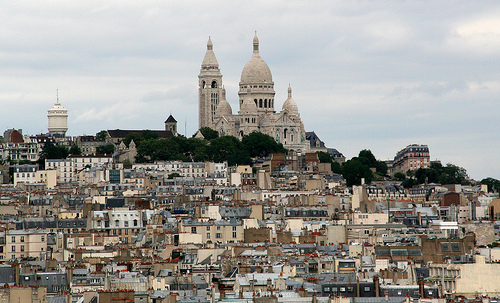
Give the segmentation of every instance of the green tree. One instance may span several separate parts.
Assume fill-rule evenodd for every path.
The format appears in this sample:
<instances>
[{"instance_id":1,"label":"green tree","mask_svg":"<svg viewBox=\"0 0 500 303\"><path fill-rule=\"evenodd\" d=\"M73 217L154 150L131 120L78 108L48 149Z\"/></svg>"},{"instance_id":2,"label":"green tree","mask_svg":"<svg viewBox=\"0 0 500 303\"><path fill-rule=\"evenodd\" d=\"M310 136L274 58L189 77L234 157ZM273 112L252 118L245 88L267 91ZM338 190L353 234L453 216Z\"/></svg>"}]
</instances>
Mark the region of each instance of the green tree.
<instances>
[{"instance_id":1,"label":"green tree","mask_svg":"<svg viewBox=\"0 0 500 303\"><path fill-rule=\"evenodd\" d=\"M130 160L126 159L123 161L123 167L127 169L133 168L132 167L132 162L131 164Z\"/></svg>"},{"instance_id":2,"label":"green tree","mask_svg":"<svg viewBox=\"0 0 500 303\"><path fill-rule=\"evenodd\" d=\"M45 142L39 155L39 160L37 161L39 165L40 169L45 169L45 160L50 159L66 159L69 154L69 151L67 147L63 146L57 146L52 143L53 142L48 141L46 142Z\"/></svg>"},{"instance_id":3,"label":"green tree","mask_svg":"<svg viewBox=\"0 0 500 303\"><path fill-rule=\"evenodd\" d=\"M277 143L271 136L258 132L255 132L250 134L243 137L242 140L243 147L248 151L251 157L264 157L270 154L275 153L283 153L287 151L281 143Z\"/></svg>"},{"instance_id":4,"label":"green tree","mask_svg":"<svg viewBox=\"0 0 500 303\"><path fill-rule=\"evenodd\" d=\"M331 171L334 173L342 174L342 168L340 164L334 160L334 159L330 154L326 152L319 151L317 152L320 163L330 163L331 165Z\"/></svg>"},{"instance_id":5,"label":"green tree","mask_svg":"<svg viewBox=\"0 0 500 303\"><path fill-rule=\"evenodd\" d=\"M126 146L129 146L130 142L133 140L136 145L137 149L141 144L143 140L144 141L145 140L141 133L137 132L134 132L130 133L125 137L123 141Z\"/></svg>"},{"instance_id":6,"label":"green tree","mask_svg":"<svg viewBox=\"0 0 500 303\"><path fill-rule=\"evenodd\" d=\"M331 169L333 173L342 174L342 167L339 162L333 161L331 164Z\"/></svg>"},{"instance_id":7,"label":"green tree","mask_svg":"<svg viewBox=\"0 0 500 303\"><path fill-rule=\"evenodd\" d=\"M115 149L115 148L114 144L107 144L105 145L97 146L96 149L96 153L98 154L102 154L111 155L114 153Z\"/></svg>"},{"instance_id":8,"label":"green tree","mask_svg":"<svg viewBox=\"0 0 500 303\"><path fill-rule=\"evenodd\" d=\"M376 167L377 160L371 151L372 150L370 150L365 149L360 151L358 157L366 159L366 164L370 166L368 167Z\"/></svg>"},{"instance_id":9,"label":"green tree","mask_svg":"<svg viewBox=\"0 0 500 303\"><path fill-rule=\"evenodd\" d=\"M326 152L321 151L317 151L319 152L315 152L318 154L318 158L321 164L322 163L332 163L333 161L333 160L330 154Z\"/></svg>"},{"instance_id":10,"label":"green tree","mask_svg":"<svg viewBox=\"0 0 500 303\"><path fill-rule=\"evenodd\" d=\"M416 180L414 179L406 179L400 184L405 188L409 188L413 187L413 186L418 184Z\"/></svg>"},{"instance_id":11,"label":"green tree","mask_svg":"<svg viewBox=\"0 0 500 303\"><path fill-rule=\"evenodd\" d=\"M106 130L102 130L96 134L96 138L103 141L106 139L108 134Z\"/></svg>"},{"instance_id":12,"label":"green tree","mask_svg":"<svg viewBox=\"0 0 500 303\"><path fill-rule=\"evenodd\" d=\"M205 139L209 141L218 137L219 137L218 132L214 130L209 127L203 127L199 129L199 130Z\"/></svg>"},{"instance_id":13,"label":"green tree","mask_svg":"<svg viewBox=\"0 0 500 303\"><path fill-rule=\"evenodd\" d=\"M177 177L181 177L182 176L178 173L172 173L168 175L168 179L173 179Z\"/></svg>"},{"instance_id":14,"label":"green tree","mask_svg":"<svg viewBox=\"0 0 500 303\"><path fill-rule=\"evenodd\" d=\"M71 148L69 150L69 154L74 155L81 155L81 150L78 145L74 144L76 145L71 146Z\"/></svg>"},{"instance_id":15,"label":"green tree","mask_svg":"<svg viewBox=\"0 0 500 303\"><path fill-rule=\"evenodd\" d=\"M224 136L213 139L210 141L209 154L212 161L216 162L220 162L227 161L230 166L238 164L251 164L251 161L249 153L243 146L243 144L236 138L232 136Z\"/></svg>"},{"instance_id":16,"label":"green tree","mask_svg":"<svg viewBox=\"0 0 500 303\"><path fill-rule=\"evenodd\" d=\"M484 184L488 186L488 192L500 192L500 180L495 179L491 177L487 177L489 178L482 179L480 182L480 184Z\"/></svg>"},{"instance_id":17,"label":"green tree","mask_svg":"<svg viewBox=\"0 0 500 303\"><path fill-rule=\"evenodd\" d=\"M406 178L405 174L401 172L397 172L394 174L394 178L399 181L404 181Z\"/></svg>"},{"instance_id":18,"label":"green tree","mask_svg":"<svg viewBox=\"0 0 500 303\"><path fill-rule=\"evenodd\" d=\"M366 183L370 183L373 179L373 175L370 167L366 164L364 160L357 157L354 157L343 164L342 169L342 174L344 177L348 186L357 185L361 185L361 179L364 178Z\"/></svg>"}]
</instances>

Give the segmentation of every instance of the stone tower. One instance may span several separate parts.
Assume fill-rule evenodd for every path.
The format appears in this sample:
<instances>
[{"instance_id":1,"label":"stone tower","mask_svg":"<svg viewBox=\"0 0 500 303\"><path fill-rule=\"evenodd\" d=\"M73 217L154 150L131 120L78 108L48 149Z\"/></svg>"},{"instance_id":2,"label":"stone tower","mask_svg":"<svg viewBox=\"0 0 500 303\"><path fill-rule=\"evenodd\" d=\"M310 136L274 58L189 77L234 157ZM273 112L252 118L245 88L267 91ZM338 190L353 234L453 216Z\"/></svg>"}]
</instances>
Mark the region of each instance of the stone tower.
<instances>
[{"instance_id":1,"label":"stone tower","mask_svg":"<svg viewBox=\"0 0 500 303\"><path fill-rule=\"evenodd\" d=\"M167 131L171 131L174 136L177 136L177 122L175 119L172 115L169 115L169 116L165 122L165 130Z\"/></svg>"},{"instance_id":2,"label":"stone tower","mask_svg":"<svg viewBox=\"0 0 500 303\"><path fill-rule=\"evenodd\" d=\"M213 51L213 45L209 36L206 53L202 63L200 73L198 77L199 79L199 128L206 127L214 128L214 118L217 107L222 96L222 75L220 71L218 62Z\"/></svg>"},{"instance_id":3,"label":"stone tower","mask_svg":"<svg viewBox=\"0 0 500 303\"><path fill-rule=\"evenodd\" d=\"M68 129L67 123L68 113L66 109L59 103L59 99L57 96L57 101L48 111L48 130L50 135L64 137L66 132Z\"/></svg>"}]
</instances>

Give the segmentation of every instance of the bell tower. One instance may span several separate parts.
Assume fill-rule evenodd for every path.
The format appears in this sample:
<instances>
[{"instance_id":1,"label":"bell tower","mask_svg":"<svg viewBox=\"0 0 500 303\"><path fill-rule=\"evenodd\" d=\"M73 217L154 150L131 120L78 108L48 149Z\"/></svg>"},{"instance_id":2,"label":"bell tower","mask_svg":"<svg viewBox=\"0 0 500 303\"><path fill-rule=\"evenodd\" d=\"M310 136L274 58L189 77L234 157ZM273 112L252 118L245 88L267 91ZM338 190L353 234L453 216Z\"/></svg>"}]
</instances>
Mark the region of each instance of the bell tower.
<instances>
[{"instance_id":1,"label":"bell tower","mask_svg":"<svg viewBox=\"0 0 500 303\"><path fill-rule=\"evenodd\" d=\"M218 62L213 51L213 45L210 36L207 45L207 50L201 66L199 77L199 128L206 127L214 128L214 118L216 109L222 97L222 75L220 71Z\"/></svg>"}]
</instances>

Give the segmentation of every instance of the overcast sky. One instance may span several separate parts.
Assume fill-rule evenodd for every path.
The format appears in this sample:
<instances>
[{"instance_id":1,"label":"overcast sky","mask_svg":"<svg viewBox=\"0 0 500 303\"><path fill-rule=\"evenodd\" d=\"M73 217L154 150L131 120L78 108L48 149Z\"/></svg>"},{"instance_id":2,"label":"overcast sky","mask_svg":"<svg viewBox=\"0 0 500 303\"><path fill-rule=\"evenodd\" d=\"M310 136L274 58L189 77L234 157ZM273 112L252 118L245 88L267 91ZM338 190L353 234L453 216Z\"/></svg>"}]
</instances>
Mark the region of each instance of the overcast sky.
<instances>
[{"instance_id":1,"label":"overcast sky","mask_svg":"<svg viewBox=\"0 0 500 303\"><path fill-rule=\"evenodd\" d=\"M251 56L254 31L259 35L261 55L272 70L276 93L276 109L280 111L290 82L306 131L315 131L328 147L335 147L348 158L356 156L361 149L369 149L381 160L392 159L397 151L412 143L429 145L432 159L465 167L473 179L480 179L490 176L500 179L500 99L500 1L273 1L163 1L90 1L60 1L21 0L3 2L0 8L0 132L10 128L23 129L23 134L47 133L47 111L55 101L58 88L60 103L69 110L69 135L94 134L103 129L164 129L163 123L170 113L178 120L180 133L191 136L198 127L197 79L209 36L211 36L233 113L237 112L237 93L241 70Z\"/></svg>"}]
</instances>

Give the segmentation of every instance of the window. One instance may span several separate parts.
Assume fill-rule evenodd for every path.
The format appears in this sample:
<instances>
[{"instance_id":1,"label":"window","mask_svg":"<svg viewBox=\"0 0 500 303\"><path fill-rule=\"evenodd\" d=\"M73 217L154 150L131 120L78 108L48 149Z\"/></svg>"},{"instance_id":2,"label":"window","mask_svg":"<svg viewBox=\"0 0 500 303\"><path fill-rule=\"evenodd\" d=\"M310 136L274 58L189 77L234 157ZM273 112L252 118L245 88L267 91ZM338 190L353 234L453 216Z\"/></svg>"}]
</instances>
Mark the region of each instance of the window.
<instances>
[{"instance_id":1,"label":"window","mask_svg":"<svg viewBox=\"0 0 500 303\"><path fill-rule=\"evenodd\" d=\"M237 236L237 235L236 231L233 231L232 236L234 238L238 237Z\"/></svg>"},{"instance_id":2,"label":"window","mask_svg":"<svg viewBox=\"0 0 500 303\"><path fill-rule=\"evenodd\" d=\"M221 233L216 233L216 238L218 239L222 238L222 237Z\"/></svg>"},{"instance_id":3,"label":"window","mask_svg":"<svg viewBox=\"0 0 500 303\"><path fill-rule=\"evenodd\" d=\"M41 242L44 242L45 241L45 237L43 236L41 236Z\"/></svg>"},{"instance_id":4,"label":"window","mask_svg":"<svg viewBox=\"0 0 500 303\"><path fill-rule=\"evenodd\" d=\"M12 252L15 252L16 251L16 247L14 246L12 246L11 249Z\"/></svg>"},{"instance_id":5,"label":"window","mask_svg":"<svg viewBox=\"0 0 500 303\"><path fill-rule=\"evenodd\" d=\"M25 249L24 245L21 245L20 247L20 251L23 252L25 251Z\"/></svg>"},{"instance_id":6,"label":"window","mask_svg":"<svg viewBox=\"0 0 500 303\"><path fill-rule=\"evenodd\" d=\"M128 221L124 221L124 227L129 227L129 222Z\"/></svg>"},{"instance_id":7,"label":"window","mask_svg":"<svg viewBox=\"0 0 500 303\"><path fill-rule=\"evenodd\" d=\"M442 242L441 244L441 248L442 252L450 252L450 247L449 243Z\"/></svg>"},{"instance_id":8,"label":"window","mask_svg":"<svg viewBox=\"0 0 500 303\"><path fill-rule=\"evenodd\" d=\"M15 243L16 242L16 238L14 237L12 237L12 241L10 242Z\"/></svg>"},{"instance_id":9,"label":"window","mask_svg":"<svg viewBox=\"0 0 500 303\"><path fill-rule=\"evenodd\" d=\"M196 227L191 227L191 233L197 233Z\"/></svg>"},{"instance_id":10,"label":"window","mask_svg":"<svg viewBox=\"0 0 500 303\"><path fill-rule=\"evenodd\" d=\"M210 239L210 233L206 233L206 238L209 239Z\"/></svg>"},{"instance_id":11,"label":"window","mask_svg":"<svg viewBox=\"0 0 500 303\"><path fill-rule=\"evenodd\" d=\"M25 240L24 236L21 236L20 242L24 242Z\"/></svg>"},{"instance_id":12,"label":"window","mask_svg":"<svg viewBox=\"0 0 500 303\"><path fill-rule=\"evenodd\" d=\"M221 226L217 226L217 230L221 230Z\"/></svg>"},{"instance_id":13,"label":"window","mask_svg":"<svg viewBox=\"0 0 500 303\"><path fill-rule=\"evenodd\" d=\"M236 226L233 226L232 229L232 231L236 231L237 230Z\"/></svg>"}]
</instances>

